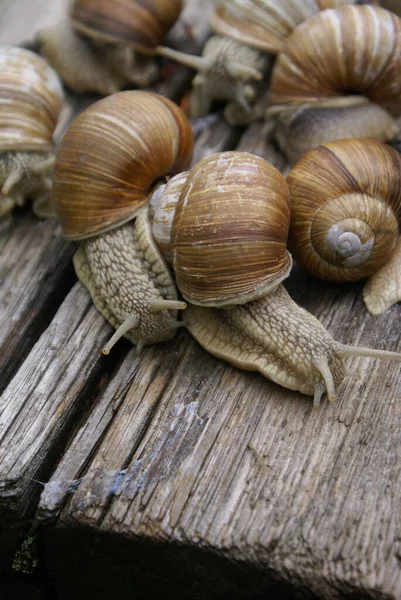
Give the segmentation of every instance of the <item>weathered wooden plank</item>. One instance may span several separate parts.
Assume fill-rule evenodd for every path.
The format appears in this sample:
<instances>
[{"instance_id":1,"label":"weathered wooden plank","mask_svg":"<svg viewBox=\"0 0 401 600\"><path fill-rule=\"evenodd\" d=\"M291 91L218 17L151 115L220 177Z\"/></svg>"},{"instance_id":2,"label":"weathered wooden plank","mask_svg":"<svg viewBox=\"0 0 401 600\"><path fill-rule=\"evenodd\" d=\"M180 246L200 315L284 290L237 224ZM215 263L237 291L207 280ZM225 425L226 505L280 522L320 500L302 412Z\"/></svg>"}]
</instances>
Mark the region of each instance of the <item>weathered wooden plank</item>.
<instances>
[{"instance_id":1,"label":"weathered wooden plank","mask_svg":"<svg viewBox=\"0 0 401 600\"><path fill-rule=\"evenodd\" d=\"M245 598L283 597L286 589L308 598L398 598L401 594L398 507L400 473L399 440L399 405L400 375L397 366L364 359L349 361L354 371L342 389L341 401L314 413L309 400L270 383L257 374L241 372L206 354L184 331L171 343L148 349L138 358L124 341L108 361L97 354L110 330L90 304L86 294L78 284L64 301L50 327L43 333L2 396L7 399L0 407L0 463L4 469L1 523L5 528L0 546L8 551L29 519L42 487L35 480L47 481L58 453L61 462L43 491L38 516L47 540L47 563L56 581L60 598ZM318 316L341 341L396 349L399 344L399 306L377 319L367 315L360 299L360 285L336 286L319 282L296 270L287 284L294 297ZM214 117L199 134L195 158L233 146L240 134ZM257 124L243 134L237 148L274 158L279 169L281 159L262 138ZM173 67L167 94L179 100L189 75ZM204 28L204 21L198 17L193 25ZM103 366L109 371L100 379Z\"/></svg>"},{"instance_id":2,"label":"weathered wooden plank","mask_svg":"<svg viewBox=\"0 0 401 600\"><path fill-rule=\"evenodd\" d=\"M60 303L74 281L70 259L75 246L62 241L55 222L42 223L28 215L21 220L17 213L14 225L9 229L5 228L4 249L0 261L0 266L3 283L0 309L4 317L2 356L2 387L13 377L0 400L0 528L2 532L0 560L11 557L15 542L29 522L41 488L34 479L46 479L58 454L67 440L74 419L88 402L88 390L101 383L100 370L106 363L111 370L119 355L104 363L100 358L99 349L110 334L110 328L91 305L88 295L79 284L68 295L54 319L50 322ZM211 3L205 2L188 2L181 21L169 38L176 44L199 50L209 31L206 16ZM173 68L173 76L168 71L155 89L171 97L179 98L180 90L190 76L189 71ZM83 96L78 99L69 96L70 108L64 119L64 126L74 113L88 105L95 97ZM34 26L42 26L48 3L43 1ZM13 43L21 41L22 34L15 29ZM77 317L84 335L81 339L77 331Z\"/></svg>"},{"instance_id":3,"label":"weathered wooden plank","mask_svg":"<svg viewBox=\"0 0 401 600\"><path fill-rule=\"evenodd\" d=\"M382 362L360 359L348 362L353 373L342 387L340 403L326 405L318 412L313 411L310 400L296 393L288 392L252 373L244 373L209 357L192 342L185 350L145 430L143 417L147 399L154 407L154 391L160 384L145 377L146 392L137 393L147 368L144 361L139 372L120 371L77 436L42 495L40 515L44 521L56 518L64 502L56 527L49 530L49 556L62 599L71 595L73 576L79 573L85 582L81 597L96 598L128 593L131 572L139 569L141 548L144 540L154 545L147 549L146 573L135 575L139 587L145 586L150 572L157 582L148 598L191 597L222 598L253 597L257 590L262 596L277 579L286 582L309 598L341 598L345 597L398 598L400 593L398 501L400 490L399 429L400 422L399 397L394 391L401 388L400 368ZM355 285L339 291L338 286L313 283L300 272L290 288L342 341L363 343L398 348L399 308L379 318L368 317L356 295L361 287ZM86 579L78 565L89 552L92 561L101 560L96 550L106 551L107 575ZM193 561L191 576L178 582L165 568L169 558L180 574L185 561ZM59 549L79 539L71 572L66 569ZM239 592L236 575L230 568L231 560L250 567L250 572L240 571L247 584ZM112 554L117 553L119 569L118 587L115 582ZM226 558L227 573L216 583L222 557ZM191 550L195 546L205 552L203 559ZM197 569L197 561L207 565L207 573ZM158 562L162 545L164 561ZM118 401L111 413L113 397ZM87 444L95 431L94 443Z\"/></svg>"},{"instance_id":4,"label":"weathered wooden plank","mask_svg":"<svg viewBox=\"0 0 401 600\"><path fill-rule=\"evenodd\" d=\"M14 216L14 223L7 235L3 233L0 243L0 309L2 325L0 329L0 390L4 389L10 378L16 371L40 334L47 326L58 306L70 288L75 278L71 264L71 258L74 246L65 242L61 237L55 220L41 221L34 217L27 210L24 215L19 214Z\"/></svg>"},{"instance_id":5,"label":"weathered wooden plank","mask_svg":"<svg viewBox=\"0 0 401 600\"><path fill-rule=\"evenodd\" d=\"M0 391L2 391L56 311L60 303L73 284L75 279L71 262L74 246L65 242L62 238L60 230L55 220L41 221L34 217L27 202L26 209L14 211L12 218L4 220L0 225L0 311L2 318L2 326L0 332ZM36 29L57 21L65 12L67 0L51 3L42 1L40 2L6 4L0 25L0 42L18 44L30 38ZM97 98L87 95L77 98L65 91L64 106L59 119L54 138L56 146L72 118Z\"/></svg>"},{"instance_id":6,"label":"weathered wooden plank","mask_svg":"<svg viewBox=\"0 0 401 600\"><path fill-rule=\"evenodd\" d=\"M95 376L108 368L99 351L109 335L102 317L97 313L81 285L76 284L47 328L33 347L18 372L2 394L0 404L0 463L1 467L0 486L0 561L10 558L16 542L32 516L32 507L37 500L41 490L40 482L47 477L53 463L66 441L72 426L88 406Z\"/></svg>"},{"instance_id":7,"label":"weathered wooden plank","mask_svg":"<svg viewBox=\"0 0 401 600\"><path fill-rule=\"evenodd\" d=\"M338 405L326 405L317 414L306 397L282 389L256 374L242 372L209 357L193 343L188 345L156 406L151 392L149 402L155 409L145 428L144 393L138 393L143 377L139 372L118 371L95 411L82 427L41 496L39 517L43 524L57 520L47 531L48 557L62 599L73 592L70 582L79 576L84 598L129 594L133 569L138 588L150 590L146 598L253 598L256 593L266 598L279 580L304 597L333 599L346 597L397 598L401 592L401 573L398 557L399 532L396 515L399 492L399 409L400 371L397 365L364 359L348 361L353 372L342 387ZM296 268L287 284L294 298L320 318L339 341L376 347L400 348L399 331L400 306L379 317L368 316L361 301L359 284L341 286L319 282ZM239 141L237 148L273 158L282 169L282 157L263 139L259 124L251 126ZM95 579L86 577L80 567L85 555L92 562L105 561L105 575ZM71 571L66 570L59 549L71 546L79 539ZM223 126L210 120L211 131L202 133L207 148L200 145L197 156L213 148L213 133ZM117 410L111 413L112 399L117 398ZM172 575L172 569L181 574L179 580ZM184 570L191 563L191 575ZM143 551L147 557L143 568Z\"/></svg>"}]
</instances>

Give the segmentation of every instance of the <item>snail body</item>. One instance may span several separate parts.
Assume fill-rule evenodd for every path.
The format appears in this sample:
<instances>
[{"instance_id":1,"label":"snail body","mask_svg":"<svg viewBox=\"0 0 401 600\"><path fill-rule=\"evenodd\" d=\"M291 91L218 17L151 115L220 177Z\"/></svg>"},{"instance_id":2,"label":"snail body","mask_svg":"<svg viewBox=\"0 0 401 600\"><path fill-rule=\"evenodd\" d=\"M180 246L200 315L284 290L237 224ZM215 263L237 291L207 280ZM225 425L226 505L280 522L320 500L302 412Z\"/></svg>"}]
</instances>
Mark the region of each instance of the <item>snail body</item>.
<instances>
[{"instance_id":1,"label":"snail body","mask_svg":"<svg viewBox=\"0 0 401 600\"><path fill-rule=\"evenodd\" d=\"M392 13L378 7L368 6L344 6L326 10L310 18L296 28L288 39L273 68L271 82L271 106L266 112L277 120L276 138L291 162L296 162L306 151L327 141L346 138L372 138L382 141L390 140L400 132L395 118L401 114L401 19Z\"/></svg>"},{"instance_id":2,"label":"snail body","mask_svg":"<svg viewBox=\"0 0 401 600\"><path fill-rule=\"evenodd\" d=\"M53 154L53 135L62 105L62 94L61 85L56 74L42 58L25 49L9 46L0 46L1 75L0 80L0 218L9 214L15 206L22 206L28 197L33 200L33 210L39 216L50 216L52 212L50 202L51 179L49 173L54 161Z\"/></svg>"},{"instance_id":3,"label":"snail body","mask_svg":"<svg viewBox=\"0 0 401 600\"><path fill-rule=\"evenodd\" d=\"M144 88L156 79L158 70L153 57L155 48L161 41L177 19L182 9L182 0L172 0L168 2L164 0L73 0L69 19L39 32L38 36L42 53L58 72L65 83L75 92L95 92L101 95L108 95L116 92L129 84Z\"/></svg>"},{"instance_id":4,"label":"snail body","mask_svg":"<svg viewBox=\"0 0 401 600\"><path fill-rule=\"evenodd\" d=\"M374 140L345 139L327 143L309 151L293 168L287 179L291 196L291 221L289 245L296 261L319 278L334 281L355 281L369 277L375 277L364 290L364 299L370 313L379 314L401 299L401 270L400 235L399 231L401 220L401 156L392 148ZM373 282L381 281L380 285Z\"/></svg>"},{"instance_id":5,"label":"snail body","mask_svg":"<svg viewBox=\"0 0 401 600\"><path fill-rule=\"evenodd\" d=\"M54 202L64 237L82 242L73 260L78 277L88 289L98 309L118 331L104 350L106 354L119 336L124 335L138 346L170 339L180 324L177 318L177 310L185 307L185 303L179 301L168 267L151 238L147 204L150 193L165 176L181 171L189 165L192 153L192 133L186 117L174 103L161 96L148 92L135 91L118 93L94 104L78 116L66 133L57 152L54 173Z\"/></svg>"},{"instance_id":6,"label":"snail body","mask_svg":"<svg viewBox=\"0 0 401 600\"><path fill-rule=\"evenodd\" d=\"M214 100L221 100L230 102L225 110L225 116L228 122L235 125L243 124L262 117L267 103L267 78L274 56L283 49L286 39L297 25L317 13L328 8L350 4L356 4L357 0L268 0L221 0L217 5L210 19L211 28L216 35L211 38L205 46L202 57L194 56L159 46L158 53L195 69L200 73L194 78L190 109L192 117L200 117L208 113Z\"/></svg>"},{"instance_id":7,"label":"snail body","mask_svg":"<svg viewBox=\"0 0 401 600\"><path fill-rule=\"evenodd\" d=\"M102 351L107 355L116 341L123 335L139 349L143 346L172 339L181 323L177 318L177 310L185 308L185 303L179 301L174 281L166 264L153 241L148 212L148 206L144 206L138 211L134 220L117 228L83 242L74 256L74 267L80 280L88 290L96 307L118 332L108 343Z\"/></svg>"}]
</instances>

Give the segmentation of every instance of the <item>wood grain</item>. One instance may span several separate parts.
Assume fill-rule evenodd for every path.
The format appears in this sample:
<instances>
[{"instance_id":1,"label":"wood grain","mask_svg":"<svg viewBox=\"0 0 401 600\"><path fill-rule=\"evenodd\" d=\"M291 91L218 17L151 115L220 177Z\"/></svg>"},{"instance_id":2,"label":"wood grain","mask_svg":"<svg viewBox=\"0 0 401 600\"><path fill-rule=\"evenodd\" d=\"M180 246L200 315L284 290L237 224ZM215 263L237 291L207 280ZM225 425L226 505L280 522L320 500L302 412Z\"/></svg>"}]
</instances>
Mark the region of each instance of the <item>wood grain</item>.
<instances>
[{"instance_id":1,"label":"wood grain","mask_svg":"<svg viewBox=\"0 0 401 600\"><path fill-rule=\"evenodd\" d=\"M112 330L92 306L85 290L71 278L69 256L71 248L61 241L53 224L39 224L26 214L6 234L7 253L0 261L4 266L4 294L0 307L10 322L16 314L16 327L6 326L4 353L27 319L32 332L35 298L38 302L36 330L20 344L22 353L3 381L7 384L0 400L0 544L3 562L7 562L23 532L33 525L39 539L45 541L45 563L61 599L126 599L278 600L286 598L398 600L401 596L400 466L401 374L398 364L368 359L349 359L349 375L340 389L340 400L314 411L309 398L274 385L259 374L241 371L208 355L182 330L173 341L145 349L140 356L123 340L107 360L98 353ZM319 282L296 267L286 285L293 298L319 318L339 341L400 351L400 305L379 317L368 316L361 299L361 284L337 285ZM269 124L234 130L225 124L219 113L193 123L196 136L195 161L214 152L235 148L265 157L283 171L287 166L269 137ZM207 18L211 3L191 0L168 42L181 49L197 48L208 35ZM188 70L166 65L165 79L156 89L179 101L191 76ZM28 238L22 263L11 262L17 239L25 243L24 231ZM60 256L67 276L54 275L53 268ZM38 272L38 282L23 285L30 269ZM6 359L10 365L18 350L13 346ZM73 110L79 110L85 99L74 100ZM58 276L63 291L53 292Z\"/></svg>"},{"instance_id":2,"label":"wood grain","mask_svg":"<svg viewBox=\"0 0 401 600\"><path fill-rule=\"evenodd\" d=\"M74 548L76 564L89 550L97 556L96 547L118 547L122 553L121 580L128 586L130 569L139 567L138 558L127 550L127 538L134 547L143 539L153 543L155 560L151 573L161 584L148 598L166 597L177 592L179 598L193 598L201 588L207 598L238 597L252 598L257 591L263 598L278 579L293 584L293 592L309 598L351 598L356 589L361 598L398 598L400 594L399 528L400 463L397 454L401 413L398 395L393 393L401 384L399 367L384 362L361 359L349 361L351 374L342 389L339 404L327 404L315 413L308 398L285 390L252 373L244 373L209 357L193 341L185 350L157 403L153 400L160 385L157 374L153 380L144 376L148 360L141 361L141 370L121 370L72 444L41 497L40 514L44 522L58 518L56 529L49 534L51 560L61 542L71 540L71 529L76 529L83 541L82 550ZM384 326L395 333L400 319L398 307L378 320L365 314L356 286L342 290L324 283L314 287L321 297L295 290L314 282L300 273L290 288L301 303L318 316L341 341L380 346ZM207 573L199 570L181 586L156 559L161 546L179 544L178 571L190 556L193 545L207 554ZM243 597L236 588L238 580L228 567L233 561L257 569L246 574L248 590ZM94 599L104 587L109 595L116 592L109 577L86 581L85 594ZM66 570L64 576L58 562L56 569L63 598L73 591L68 582L73 574ZM221 558L225 556L229 573L218 585L208 571L218 572ZM400 348L396 332L386 346ZM151 405L155 410L145 429L144 422ZM90 438L97 451L91 456ZM113 397L119 409L111 411ZM147 393L137 393L142 384Z\"/></svg>"},{"instance_id":3,"label":"wood grain","mask_svg":"<svg viewBox=\"0 0 401 600\"><path fill-rule=\"evenodd\" d=\"M0 305L2 324L0 339L1 387L4 391L0 399L0 547L0 563L9 562L22 533L29 527L40 490L38 482L46 479L69 436L77 412L88 405L89 389L102 384L100 369L112 369L118 354L106 363L100 359L99 350L110 335L111 328L91 305L88 294L79 284L67 295L75 281L71 261L75 246L64 241L55 221L39 222L27 210L17 212L10 221L2 224L0 267L1 288ZM207 18L198 19L200 12L206 16L211 4L205 2L189 4L169 39L186 50L199 51L209 32ZM25 42L37 29L55 21L65 14L65 3L55 6L49 12L50 2L35 3L35 15L28 30L28 21L23 18L24 26L15 27L16 10L8 9L6 15L13 32L12 40L4 36L4 29L0 29L0 40L16 43ZM173 66L154 89L172 98L179 98L181 89L187 86L191 74L189 70ZM56 137L60 139L71 118L98 97L87 95L74 97L66 93L66 107ZM78 325L84 336L76 339ZM94 328L94 319L98 320L99 330ZM32 11L27 2L27 18Z\"/></svg>"}]
</instances>

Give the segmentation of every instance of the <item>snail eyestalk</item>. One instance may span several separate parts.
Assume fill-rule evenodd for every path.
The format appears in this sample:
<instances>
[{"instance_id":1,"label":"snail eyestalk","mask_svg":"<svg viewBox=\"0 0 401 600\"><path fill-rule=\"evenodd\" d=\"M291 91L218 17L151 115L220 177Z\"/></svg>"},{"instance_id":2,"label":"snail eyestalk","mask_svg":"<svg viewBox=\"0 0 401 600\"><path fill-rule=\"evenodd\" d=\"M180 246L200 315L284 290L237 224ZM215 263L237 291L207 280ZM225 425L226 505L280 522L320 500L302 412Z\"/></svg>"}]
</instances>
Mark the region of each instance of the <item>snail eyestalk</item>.
<instances>
[{"instance_id":1,"label":"snail eyestalk","mask_svg":"<svg viewBox=\"0 0 401 600\"><path fill-rule=\"evenodd\" d=\"M11 171L2 187L1 192L4 196L7 196L10 192L13 187L19 183L20 183L24 175L24 174L21 170L17 169Z\"/></svg>"},{"instance_id":2,"label":"snail eyestalk","mask_svg":"<svg viewBox=\"0 0 401 600\"><path fill-rule=\"evenodd\" d=\"M335 401L337 398L333 376L330 369L327 359L320 359L315 361L314 360L314 365L321 375L324 381L328 399L330 401ZM316 401L316 389L315 391L314 402L315 406L319 406L315 403Z\"/></svg>"},{"instance_id":3,"label":"snail eyestalk","mask_svg":"<svg viewBox=\"0 0 401 600\"><path fill-rule=\"evenodd\" d=\"M360 347L349 346L345 345L339 352L344 356L353 357L357 357L380 358L401 361L401 353L394 352Z\"/></svg>"},{"instance_id":4,"label":"snail eyestalk","mask_svg":"<svg viewBox=\"0 0 401 600\"><path fill-rule=\"evenodd\" d=\"M184 66L188 67L201 72L204 72L210 69L212 65L212 61L208 60L207 58L189 54L182 52L163 46L156 47L156 54L173 60Z\"/></svg>"},{"instance_id":5,"label":"snail eyestalk","mask_svg":"<svg viewBox=\"0 0 401 600\"><path fill-rule=\"evenodd\" d=\"M263 78L263 74L256 69L250 66L244 65L239 62L231 60L227 60L225 64L227 71L231 74L234 79L253 79L260 82Z\"/></svg>"},{"instance_id":6,"label":"snail eyestalk","mask_svg":"<svg viewBox=\"0 0 401 600\"><path fill-rule=\"evenodd\" d=\"M123 322L115 332L106 345L103 347L102 352L103 355L109 355L112 348L119 340L122 337L129 331L138 327L141 320L136 316L130 316Z\"/></svg>"},{"instance_id":7,"label":"snail eyestalk","mask_svg":"<svg viewBox=\"0 0 401 600\"><path fill-rule=\"evenodd\" d=\"M31 170L35 174L40 175L45 173L51 169L54 166L55 162L55 156L52 156L45 160L33 166Z\"/></svg>"},{"instance_id":8,"label":"snail eyestalk","mask_svg":"<svg viewBox=\"0 0 401 600\"><path fill-rule=\"evenodd\" d=\"M150 312L154 313L163 310L184 310L187 308L187 304L182 301L166 300L162 299L154 301L150 307Z\"/></svg>"}]
</instances>

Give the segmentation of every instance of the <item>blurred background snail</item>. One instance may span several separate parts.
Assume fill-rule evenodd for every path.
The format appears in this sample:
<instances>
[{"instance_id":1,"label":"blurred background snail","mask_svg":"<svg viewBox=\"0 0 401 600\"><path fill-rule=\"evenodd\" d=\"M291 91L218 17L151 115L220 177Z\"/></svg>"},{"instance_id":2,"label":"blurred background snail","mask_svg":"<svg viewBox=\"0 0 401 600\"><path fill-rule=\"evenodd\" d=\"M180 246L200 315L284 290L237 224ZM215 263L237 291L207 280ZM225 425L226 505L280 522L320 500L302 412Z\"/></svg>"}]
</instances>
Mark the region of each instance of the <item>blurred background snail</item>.
<instances>
[{"instance_id":1,"label":"blurred background snail","mask_svg":"<svg viewBox=\"0 0 401 600\"><path fill-rule=\"evenodd\" d=\"M153 241L150 230L148 197L154 187L169 175L181 172L190 165L193 144L191 128L183 112L172 101L153 93L141 91L127 91L113 95L95 103L77 117L64 136L57 153L53 179L55 207L65 239L83 241L74 257L74 265L78 277L89 291L96 307L118 332L103 352L107 353L115 340L123 334L138 347L170 339L180 324L177 318L177 310L186 307L185 302L179 301L173 279L165 262Z\"/></svg>"},{"instance_id":2,"label":"blurred background snail","mask_svg":"<svg viewBox=\"0 0 401 600\"><path fill-rule=\"evenodd\" d=\"M34 213L42 217L53 215L51 204L51 170L54 162L53 135L62 106L62 89L57 75L44 59L27 50L11 46L0 46L0 218L8 215L15 206L22 206L28 197L32 200Z\"/></svg>"},{"instance_id":3,"label":"blurred background snail","mask_svg":"<svg viewBox=\"0 0 401 600\"><path fill-rule=\"evenodd\" d=\"M38 37L41 47L41 52L58 72L65 84L75 92L95 92L101 95L108 95L116 92L128 85L146 87L157 77L158 71L154 58L154 49L162 40L179 16L183 4L182 0L72 0L69 19L39 32Z\"/></svg>"},{"instance_id":4,"label":"blurred background snail","mask_svg":"<svg viewBox=\"0 0 401 600\"><path fill-rule=\"evenodd\" d=\"M322 11L297 27L288 39L273 68L271 83L271 107L267 111L277 119L275 137L290 161L294 163L308 150L330 140L346 138L372 138L382 141L390 140L400 132L395 118L401 115L401 20L394 14L381 8L370 6L344 6L339 8Z\"/></svg>"},{"instance_id":5,"label":"blurred background snail","mask_svg":"<svg viewBox=\"0 0 401 600\"><path fill-rule=\"evenodd\" d=\"M372 314L380 314L401 299L401 242L399 233L401 220L401 158L399 153L389 146L373 140L346 139L327 143L309 152L294 166L287 179L291 197L291 221L289 246L297 262L319 278L334 281L355 281L370 278L363 291L365 305Z\"/></svg>"},{"instance_id":6,"label":"blurred background snail","mask_svg":"<svg viewBox=\"0 0 401 600\"><path fill-rule=\"evenodd\" d=\"M55 201L65 237L84 240L73 260L78 276L90 292L96 306L117 330L103 350L106 355L122 335L139 346L169 339L182 323L176 320L175 310L188 307L183 314L187 328L208 351L244 369L257 370L281 385L313 396L317 406L326 390L331 400L336 396L335 388L345 376L343 358L348 355L379 356L400 359L401 355L342 345L334 340L317 320L293 302L280 284L291 270L291 258L286 248L290 216L289 192L285 180L275 168L262 159L250 154L231 152L216 154L201 161L188 172L183 171L157 187L156 181L168 172L179 171L189 164L192 142L184 116L169 100L144 92L124 92L96 103L78 118L64 137L57 158L54 181ZM165 259L171 262L177 286L186 302L180 301ZM154 164L162 161L164 166L154 172ZM142 106L146 107L141 118L137 117ZM107 153L102 152L107 137Z\"/></svg>"},{"instance_id":7,"label":"blurred background snail","mask_svg":"<svg viewBox=\"0 0 401 600\"><path fill-rule=\"evenodd\" d=\"M192 118L199 117L209 113L214 100L223 100L231 103L225 108L225 118L232 124L242 124L260 118L263 114L267 99L268 84L267 79L274 55L282 50L286 39L297 25L317 12L332 7L359 3L354 0L220 0L209 22L215 35L205 45L202 57L198 57L162 47L158 47L158 53L193 68L198 71L198 75L194 78L190 109Z\"/></svg>"}]
</instances>

